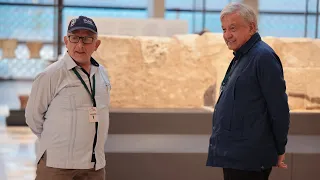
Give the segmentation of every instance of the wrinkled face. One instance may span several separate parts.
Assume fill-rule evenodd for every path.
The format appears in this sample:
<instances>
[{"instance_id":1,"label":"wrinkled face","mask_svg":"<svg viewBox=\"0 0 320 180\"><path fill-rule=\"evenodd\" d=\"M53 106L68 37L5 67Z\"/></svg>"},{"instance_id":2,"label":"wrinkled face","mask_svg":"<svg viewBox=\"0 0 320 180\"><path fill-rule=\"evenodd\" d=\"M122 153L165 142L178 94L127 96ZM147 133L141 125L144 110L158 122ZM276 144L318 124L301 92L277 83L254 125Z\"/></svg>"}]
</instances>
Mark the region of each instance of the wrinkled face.
<instances>
[{"instance_id":1,"label":"wrinkled face","mask_svg":"<svg viewBox=\"0 0 320 180\"><path fill-rule=\"evenodd\" d=\"M85 64L89 62L92 54L98 48L100 44L100 40L97 40L97 35L90 31L86 30L77 30L70 33L69 33L64 37L64 41L69 54L77 63L81 64Z\"/></svg>"},{"instance_id":2,"label":"wrinkled face","mask_svg":"<svg viewBox=\"0 0 320 180\"><path fill-rule=\"evenodd\" d=\"M225 15L221 20L223 33L223 37L227 45L230 50L236 51L250 39L252 35L256 32L256 28L254 24L255 23L249 23L236 12L234 13Z\"/></svg>"}]
</instances>

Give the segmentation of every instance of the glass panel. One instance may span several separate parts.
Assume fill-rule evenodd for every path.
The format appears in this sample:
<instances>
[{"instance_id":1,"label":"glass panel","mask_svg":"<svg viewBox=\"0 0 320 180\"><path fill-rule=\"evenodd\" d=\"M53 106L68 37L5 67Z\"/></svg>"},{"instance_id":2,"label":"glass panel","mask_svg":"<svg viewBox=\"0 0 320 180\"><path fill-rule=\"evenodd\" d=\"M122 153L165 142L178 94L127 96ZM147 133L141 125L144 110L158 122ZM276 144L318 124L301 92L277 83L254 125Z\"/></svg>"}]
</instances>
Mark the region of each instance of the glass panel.
<instances>
[{"instance_id":1,"label":"glass panel","mask_svg":"<svg viewBox=\"0 0 320 180\"><path fill-rule=\"evenodd\" d=\"M82 15L87 16L91 18L98 17L106 17L125 18L146 18L148 17L147 12L146 10L128 10L107 9L87 8L64 8L63 13L63 35L66 35L68 23L68 17L76 17Z\"/></svg>"},{"instance_id":2,"label":"glass panel","mask_svg":"<svg viewBox=\"0 0 320 180\"><path fill-rule=\"evenodd\" d=\"M276 15L264 14L260 14L259 19L260 19L259 24L259 30L262 36L267 36L286 37L303 37L304 35L304 15Z\"/></svg>"},{"instance_id":3,"label":"glass panel","mask_svg":"<svg viewBox=\"0 0 320 180\"><path fill-rule=\"evenodd\" d=\"M36 4L34 5L39 4L49 4L53 5L54 4L54 0L0 0L0 4L1 2L6 3L19 3L32 4Z\"/></svg>"},{"instance_id":4,"label":"glass panel","mask_svg":"<svg viewBox=\"0 0 320 180\"><path fill-rule=\"evenodd\" d=\"M10 78L11 79L32 79L46 67L49 63L50 62L45 59L49 59L53 57L53 49L52 45L44 45L42 49L40 50L40 54L41 58L39 59L29 59L29 51L26 45L24 44L19 44L15 52L17 58L13 59L7 59L5 58L0 60L0 78L6 79Z\"/></svg>"},{"instance_id":5,"label":"glass panel","mask_svg":"<svg viewBox=\"0 0 320 180\"><path fill-rule=\"evenodd\" d=\"M220 13L207 13L206 16L206 28L212 32L218 33L222 33L221 26L220 17Z\"/></svg>"},{"instance_id":6,"label":"glass panel","mask_svg":"<svg viewBox=\"0 0 320 180\"><path fill-rule=\"evenodd\" d=\"M166 0L165 3L165 7L171 9L190 9L190 11L193 7L193 0ZM195 0L198 1L200 0Z\"/></svg>"},{"instance_id":7,"label":"glass panel","mask_svg":"<svg viewBox=\"0 0 320 180\"><path fill-rule=\"evenodd\" d=\"M148 0L115 0L117 1L111 0L72 0L64 0L64 5L70 5L89 6L95 6L114 7L132 7L147 8L148 2Z\"/></svg>"},{"instance_id":8,"label":"glass panel","mask_svg":"<svg viewBox=\"0 0 320 180\"><path fill-rule=\"evenodd\" d=\"M264 0L259 0L259 10L264 11L272 11L291 12L305 12L306 8L306 0ZM309 0L309 12L316 12L316 1L318 0Z\"/></svg>"},{"instance_id":9,"label":"glass panel","mask_svg":"<svg viewBox=\"0 0 320 180\"><path fill-rule=\"evenodd\" d=\"M19 6L13 6L1 5L0 10L1 14L0 19L1 24L0 29L0 38L6 38L17 39L20 41L43 41L52 42L53 40L54 34L53 30L54 26L54 7L41 7Z\"/></svg>"},{"instance_id":10,"label":"glass panel","mask_svg":"<svg viewBox=\"0 0 320 180\"><path fill-rule=\"evenodd\" d=\"M187 20L188 22L188 31L189 33L193 33L193 12L184 12L170 11L166 11L165 16L166 19L176 19ZM202 17L200 13L195 13L195 32L200 32L202 28Z\"/></svg>"}]
</instances>

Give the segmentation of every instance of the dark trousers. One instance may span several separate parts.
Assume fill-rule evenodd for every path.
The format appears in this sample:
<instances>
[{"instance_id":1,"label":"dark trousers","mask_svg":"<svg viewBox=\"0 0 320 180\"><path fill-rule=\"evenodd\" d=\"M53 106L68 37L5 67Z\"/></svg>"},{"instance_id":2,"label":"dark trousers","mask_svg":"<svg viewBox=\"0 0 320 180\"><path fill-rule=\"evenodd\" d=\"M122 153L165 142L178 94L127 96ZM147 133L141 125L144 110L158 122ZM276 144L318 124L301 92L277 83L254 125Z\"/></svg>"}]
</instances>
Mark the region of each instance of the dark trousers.
<instances>
[{"instance_id":1,"label":"dark trousers","mask_svg":"<svg viewBox=\"0 0 320 180\"><path fill-rule=\"evenodd\" d=\"M260 172L252 171L237 170L235 169L223 168L224 178L224 180L268 180L269 176L271 172L272 168L268 169L266 169Z\"/></svg>"}]
</instances>

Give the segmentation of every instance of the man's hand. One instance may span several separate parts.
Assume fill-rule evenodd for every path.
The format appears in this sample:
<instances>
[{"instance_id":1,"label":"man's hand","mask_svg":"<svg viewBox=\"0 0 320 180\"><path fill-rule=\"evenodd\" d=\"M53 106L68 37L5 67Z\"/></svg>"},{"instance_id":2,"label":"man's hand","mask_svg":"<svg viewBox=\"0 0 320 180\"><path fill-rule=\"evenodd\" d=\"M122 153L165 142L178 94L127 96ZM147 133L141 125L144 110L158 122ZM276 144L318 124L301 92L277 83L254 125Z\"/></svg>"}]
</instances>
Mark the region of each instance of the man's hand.
<instances>
[{"instance_id":1,"label":"man's hand","mask_svg":"<svg viewBox=\"0 0 320 180\"><path fill-rule=\"evenodd\" d=\"M284 163L285 158L285 154L281 155L279 155L278 158L277 167L280 168L287 169L287 164Z\"/></svg>"}]
</instances>

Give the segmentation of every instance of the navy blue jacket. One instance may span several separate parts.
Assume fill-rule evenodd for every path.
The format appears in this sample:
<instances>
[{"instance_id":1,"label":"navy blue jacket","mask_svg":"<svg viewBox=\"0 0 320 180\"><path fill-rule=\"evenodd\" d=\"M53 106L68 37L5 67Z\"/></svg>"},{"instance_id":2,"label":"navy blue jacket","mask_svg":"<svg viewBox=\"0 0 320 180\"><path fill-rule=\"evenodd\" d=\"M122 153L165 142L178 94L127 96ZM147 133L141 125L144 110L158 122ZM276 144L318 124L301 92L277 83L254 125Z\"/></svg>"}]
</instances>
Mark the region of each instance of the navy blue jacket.
<instances>
[{"instance_id":1,"label":"navy blue jacket","mask_svg":"<svg viewBox=\"0 0 320 180\"><path fill-rule=\"evenodd\" d=\"M211 166L218 167L257 171L275 166L277 162L278 156L284 154L290 122L289 117L289 110L285 83L281 61L272 48L262 41L260 36L257 32L234 54L235 56L230 65L226 74L220 95L213 114L213 127L212 134L210 138L207 166Z\"/></svg>"}]
</instances>

